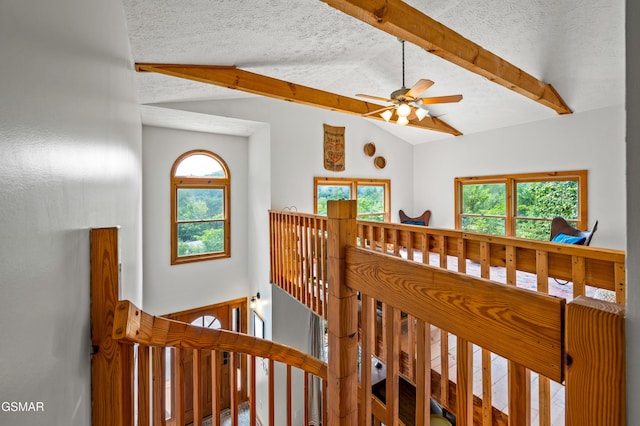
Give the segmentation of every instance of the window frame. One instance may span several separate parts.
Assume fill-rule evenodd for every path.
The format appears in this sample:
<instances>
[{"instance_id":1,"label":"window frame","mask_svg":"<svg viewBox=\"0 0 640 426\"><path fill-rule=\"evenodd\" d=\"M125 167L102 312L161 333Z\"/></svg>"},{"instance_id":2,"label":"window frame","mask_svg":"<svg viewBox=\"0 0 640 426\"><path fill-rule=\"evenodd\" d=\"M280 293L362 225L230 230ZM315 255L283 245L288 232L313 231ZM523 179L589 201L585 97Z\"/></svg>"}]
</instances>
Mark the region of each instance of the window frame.
<instances>
[{"instance_id":1,"label":"window frame","mask_svg":"<svg viewBox=\"0 0 640 426\"><path fill-rule=\"evenodd\" d=\"M578 215L577 219L568 219L566 220L578 229L588 229L588 170L574 170L572 171L563 171L517 174L465 177L458 177L454 179L455 221L455 229L462 230L462 218L466 216L473 216L462 212L463 203L462 196L463 185L474 184L506 184L506 195L505 236L516 237L516 223L518 219L550 221L554 218L540 218L518 217L517 212L517 184L531 182L567 181L573 180L578 182L578 204L577 209Z\"/></svg>"},{"instance_id":2,"label":"window frame","mask_svg":"<svg viewBox=\"0 0 640 426\"><path fill-rule=\"evenodd\" d=\"M175 265L194 262L225 258L231 257L230 232L231 190L230 186L231 180L229 169L225 161L217 154L207 150L198 149L186 152L180 155L173 164L170 175L171 193L171 200L170 204L171 212L171 265ZM183 256L178 256L178 225L183 222L178 221L178 189L223 189L223 218L213 220L209 222L222 222L224 233L224 250L219 252L198 254ZM177 167L187 158L194 155L206 155L219 163L224 173L224 177L194 177L176 176Z\"/></svg>"},{"instance_id":3,"label":"window frame","mask_svg":"<svg viewBox=\"0 0 640 426\"><path fill-rule=\"evenodd\" d=\"M331 185L342 186L350 186L351 199L357 201L357 191L359 186L384 186L384 212L376 213L373 214L384 214L384 222L390 222L391 216L391 181L388 179L362 178L323 177L314 177L314 193L313 197L314 203L314 214L318 214L318 186L327 186ZM356 214L359 221L361 216L371 216L371 213L358 213Z\"/></svg>"}]
</instances>

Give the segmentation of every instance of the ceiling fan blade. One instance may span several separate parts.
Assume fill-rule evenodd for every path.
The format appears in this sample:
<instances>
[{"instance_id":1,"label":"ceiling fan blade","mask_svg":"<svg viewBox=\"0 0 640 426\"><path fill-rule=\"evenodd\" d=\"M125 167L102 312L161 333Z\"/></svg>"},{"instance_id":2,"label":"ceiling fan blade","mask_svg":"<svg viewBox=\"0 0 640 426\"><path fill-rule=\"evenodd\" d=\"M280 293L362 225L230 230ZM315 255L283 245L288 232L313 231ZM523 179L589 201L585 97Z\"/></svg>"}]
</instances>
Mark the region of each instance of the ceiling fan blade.
<instances>
[{"instance_id":1,"label":"ceiling fan blade","mask_svg":"<svg viewBox=\"0 0 640 426\"><path fill-rule=\"evenodd\" d=\"M415 100L423 105L427 104L448 103L458 102L464 97L460 94L457 95L441 96L438 97L422 98Z\"/></svg>"},{"instance_id":2,"label":"ceiling fan blade","mask_svg":"<svg viewBox=\"0 0 640 426\"><path fill-rule=\"evenodd\" d=\"M373 111L363 114L363 116L368 116L383 112L387 110L393 109L396 107L394 106L389 106L384 108L383 108Z\"/></svg>"},{"instance_id":3,"label":"ceiling fan blade","mask_svg":"<svg viewBox=\"0 0 640 426\"><path fill-rule=\"evenodd\" d=\"M389 102L393 102L393 100L386 98L385 98L374 96L363 94L356 94L355 96L367 98L376 100L380 101Z\"/></svg>"},{"instance_id":4,"label":"ceiling fan blade","mask_svg":"<svg viewBox=\"0 0 640 426\"><path fill-rule=\"evenodd\" d=\"M435 83L431 80L421 79L412 87L406 95L408 97L416 98L419 96L430 87Z\"/></svg>"}]
</instances>

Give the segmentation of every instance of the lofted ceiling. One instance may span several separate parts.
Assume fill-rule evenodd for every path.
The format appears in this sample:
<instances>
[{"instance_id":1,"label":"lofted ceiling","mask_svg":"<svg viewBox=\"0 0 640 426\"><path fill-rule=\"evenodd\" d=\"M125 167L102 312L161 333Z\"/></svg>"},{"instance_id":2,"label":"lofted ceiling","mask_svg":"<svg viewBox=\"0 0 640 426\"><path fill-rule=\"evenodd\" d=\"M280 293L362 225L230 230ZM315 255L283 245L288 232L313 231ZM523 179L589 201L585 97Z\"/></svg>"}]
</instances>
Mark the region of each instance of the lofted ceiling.
<instances>
[{"instance_id":1,"label":"lofted ceiling","mask_svg":"<svg viewBox=\"0 0 640 426\"><path fill-rule=\"evenodd\" d=\"M360 3L366 5L403 4L397 0L265 0L123 0L127 20L133 58L136 63L187 64L235 66L243 71L354 99L356 93L386 97L402 85L402 56L397 34L383 24L371 24L331 6ZM487 0L477 1L409 0L403 3L416 10L406 20L411 34L420 33L414 17L425 15L540 81L551 84L563 102L575 113L624 104L625 77L624 0ZM565 116L545 105L427 51L408 36L405 45L405 83L408 88L421 78L436 82L424 95L435 96L462 94L464 98L458 103L432 105L428 111L447 125L466 135L494 129ZM198 100L220 100L256 97L260 95L152 72L136 73L139 100L142 105ZM456 137L449 133L361 118L413 144ZM162 120L155 112L153 120Z\"/></svg>"}]
</instances>

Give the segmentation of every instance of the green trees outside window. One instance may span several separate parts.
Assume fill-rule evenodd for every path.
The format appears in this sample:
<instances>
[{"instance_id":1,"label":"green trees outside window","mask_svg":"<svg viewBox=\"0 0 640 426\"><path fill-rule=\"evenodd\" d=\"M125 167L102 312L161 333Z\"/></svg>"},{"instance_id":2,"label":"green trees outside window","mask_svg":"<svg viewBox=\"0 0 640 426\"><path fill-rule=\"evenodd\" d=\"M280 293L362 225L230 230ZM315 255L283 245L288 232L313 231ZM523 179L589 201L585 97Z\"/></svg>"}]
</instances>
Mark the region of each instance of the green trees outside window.
<instances>
[{"instance_id":1,"label":"green trees outside window","mask_svg":"<svg viewBox=\"0 0 640 426\"><path fill-rule=\"evenodd\" d=\"M462 178L456 178L456 223L458 228L467 231L497 235L504 235L545 241L549 239L551 220L557 216L563 217L575 226L584 229L587 224L587 171L582 171L531 174Z\"/></svg>"},{"instance_id":2,"label":"green trees outside window","mask_svg":"<svg viewBox=\"0 0 640 426\"><path fill-rule=\"evenodd\" d=\"M171 197L172 211L171 238L172 242L171 255L172 264L206 260L230 256L230 178L228 168L223 159L211 152L200 150L186 152L176 160L172 169L171 180Z\"/></svg>"},{"instance_id":3,"label":"green trees outside window","mask_svg":"<svg viewBox=\"0 0 640 426\"><path fill-rule=\"evenodd\" d=\"M388 221L390 218L390 180L364 179L335 178L314 178L315 198L315 214L327 215L327 200L350 199L357 199L358 219L364 220L381 221Z\"/></svg>"}]
</instances>

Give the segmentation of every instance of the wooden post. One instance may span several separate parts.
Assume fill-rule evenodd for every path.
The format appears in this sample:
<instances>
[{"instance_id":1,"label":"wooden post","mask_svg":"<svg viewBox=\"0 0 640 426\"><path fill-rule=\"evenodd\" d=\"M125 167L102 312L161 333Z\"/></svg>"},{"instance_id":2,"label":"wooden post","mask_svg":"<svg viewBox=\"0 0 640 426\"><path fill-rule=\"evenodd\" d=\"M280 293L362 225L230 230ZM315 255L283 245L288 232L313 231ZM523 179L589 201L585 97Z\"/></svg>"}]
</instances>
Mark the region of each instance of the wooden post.
<instances>
[{"instance_id":1,"label":"wooden post","mask_svg":"<svg viewBox=\"0 0 640 426\"><path fill-rule=\"evenodd\" d=\"M566 345L567 355L566 388L566 426L576 426L589 424L625 426L626 422L626 383L625 326L623 306L603 301L583 297L579 297L566 306Z\"/></svg>"},{"instance_id":2,"label":"wooden post","mask_svg":"<svg viewBox=\"0 0 640 426\"><path fill-rule=\"evenodd\" d=\"M358 424L358 404L357 400L358 384L357 297L356 292L345 286L345 246L350 245L355 246L357 235L357 206L355 200L330 200L327 205L328 217L328 277L329 281L328 320L328 337L329 341L327 402L328 406L328 422L330 426Z\"/></svg>"},{"instance_id":3,"label":"wooden post","mask_svg":"<svg viewBox=\"0 0 640 426\"><path fill-rule=\"evenodd\" d=\"M93 351L91 362L92 390L92 424L96 426L123 426L133 424L133 346L116 342L112 338L115 309L119 294L118 228L95 228L90 231L91 245L91 272L90 276L91 298L91 336Z\"/></svg>"}]
</instances>

